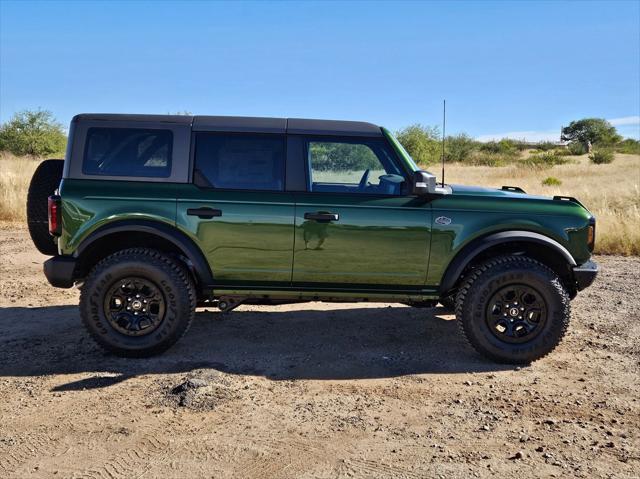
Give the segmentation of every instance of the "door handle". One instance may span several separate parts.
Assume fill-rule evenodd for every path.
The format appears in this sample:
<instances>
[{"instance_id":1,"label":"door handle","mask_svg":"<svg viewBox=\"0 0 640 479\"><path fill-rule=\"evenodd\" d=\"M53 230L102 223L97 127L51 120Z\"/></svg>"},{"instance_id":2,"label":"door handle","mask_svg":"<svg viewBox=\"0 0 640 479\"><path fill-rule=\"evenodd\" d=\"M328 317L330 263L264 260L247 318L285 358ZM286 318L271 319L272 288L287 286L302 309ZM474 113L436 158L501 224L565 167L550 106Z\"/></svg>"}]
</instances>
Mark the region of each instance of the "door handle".
<instances>
[{"instance_id":1,"label":"door handle","mask_svg":"<svg viewBox=\"0 0 640 479\"><path fill-rule=\"evenodd\" d=\"M339 221L339 214L324 212L306 212L304 215L304 219L316 221L320 223L326 223L334 221Z\"/></svg>"},{"instance_id":2,"label":"door handle","mask_svg":"<svg viewBox=\"0 0 640 479\"><path fill-rule=\"evenodd\" d=\"M193 216L197 216L202 219L209 219L214 217L218 217L222 216L222 212L220 209L216 209L205 207L200 208L191 208L187 209L187 215Z\"/></svg>"}]
</instances>

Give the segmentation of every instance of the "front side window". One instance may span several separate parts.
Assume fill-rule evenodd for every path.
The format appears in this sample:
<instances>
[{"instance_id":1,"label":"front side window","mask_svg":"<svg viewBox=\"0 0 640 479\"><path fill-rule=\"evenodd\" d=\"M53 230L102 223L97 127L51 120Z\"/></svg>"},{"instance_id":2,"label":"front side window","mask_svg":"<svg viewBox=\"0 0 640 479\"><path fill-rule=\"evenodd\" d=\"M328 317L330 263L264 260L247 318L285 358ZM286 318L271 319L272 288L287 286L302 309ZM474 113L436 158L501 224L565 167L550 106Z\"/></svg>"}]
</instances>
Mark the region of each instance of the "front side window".
<instances>
[{"instance_id":1,"label":"front side window","mask_svg":"<svg viewBox=\"0 0 640 479\"><path fill-rule=\"evenodd\" d=\"M315 192L348 193L394 195L400 195L404 179L401 171L386 148L384 142L376 140L367 140L349 139L329 140L320 139L307 141L307 150L310 181L309 190Z\"/></svg>"},{"instance_id":2,"label":"front side window","mask_svg":"<svg viewBox=\"0 0 640 479\"><path fill-rule=\"evenodd\" d=\"M194 180L198 185L222 189L255 190L282 191L284 187L284 168L285 156L284 135L198 133L196 137Z\"/></svg>"},{"instance_id":3,"label":"front side window","mask_svg":"<svg viewBox=\"0 0 640 479\"><path fill-rule=\"evenodd\" d=\"M141 177L169 177L171 173L171 162L173 135L170 130L123 128L89 128L87 132L83 169L83 174L95 175Z\"/></svg>"}]
</instances>

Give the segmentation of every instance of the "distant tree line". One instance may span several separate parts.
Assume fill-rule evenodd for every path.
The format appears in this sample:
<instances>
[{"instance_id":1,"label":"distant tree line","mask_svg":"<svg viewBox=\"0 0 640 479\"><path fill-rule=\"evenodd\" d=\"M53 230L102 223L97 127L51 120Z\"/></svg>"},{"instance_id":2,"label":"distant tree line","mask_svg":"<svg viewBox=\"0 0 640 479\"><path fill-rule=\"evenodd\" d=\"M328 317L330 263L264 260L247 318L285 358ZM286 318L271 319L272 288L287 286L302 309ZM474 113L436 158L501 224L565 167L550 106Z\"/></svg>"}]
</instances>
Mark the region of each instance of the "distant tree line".
<instances>
[{"instance_id":1,"label":"distant tree line","mask_svg":"<svg viewBox=\"0 0 640 479\"><path fill-rule=\"evenodd\" d=\"M517 160L533 165L551 165L564 163L569 160L563 157L591 153L590 157L596 164L613 161L613 152L640 154L640 141L633 139L622 139L614 127L604 119L588 118L572 122L566 127L562 129L561 140L567 143L563 145L552 142L540 142L533 145L529 142L511 139L504 139L497 141L479 142L465 134L447 136L445 143L445 153L447 161L476 165L501 166ZM442 139L438 128L415 124L398 131L396 136L418 164L427 166L441 161L442 149ZM523 150L533 150L533 154L526 159L520 160Z\"/></svg>"},{"instance_id":2,"label":"distant tree line","mask_svg":"<svg viewBox=\"0 0 640 479\"><path fill-rule=\"evenodd\" d=\"M561 139L567 143L565 147L552 142L541 142L533 145L524 141L505 139L498 141L480 142L465 134L447 136L445 144L445 153L447 161L476 165L499 166L518 160L531 164L550 165L559 164L568 161L562 157L591 153L591 159L595 162L609 162L613 160L613 152L640 154L640 141L633 139L622 139L614 127L604 119L587 118L572 122L561 131ZM67 138L62 125L56 121L51 112L46 110L26 110L17 113L8 121L0 126L0 151L7 151L19 156L43 157L64 154ZM415 124L404 128L396 133L398 139L418 164L426 167L440 161L442 152L441 136L438 128ZM317 168L326 170L338 167L342 169L359 169L376 166L378 162L369 148L354 148L350 145L315 143L313 153L318 162ZM524 160L520 160L522 151L531 149L535 152Z\"/></svg>"}]
</instances>

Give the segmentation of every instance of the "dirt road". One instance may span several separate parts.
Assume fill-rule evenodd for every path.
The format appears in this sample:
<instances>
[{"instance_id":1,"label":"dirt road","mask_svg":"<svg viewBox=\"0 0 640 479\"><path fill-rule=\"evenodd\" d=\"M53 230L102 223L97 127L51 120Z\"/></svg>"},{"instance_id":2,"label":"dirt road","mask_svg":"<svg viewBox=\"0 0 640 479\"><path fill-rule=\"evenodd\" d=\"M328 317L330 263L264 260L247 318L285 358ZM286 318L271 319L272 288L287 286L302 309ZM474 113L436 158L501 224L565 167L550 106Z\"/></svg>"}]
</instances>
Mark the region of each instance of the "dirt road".
<instances>
[{"instance_id":1,"label":"dirt road","mask_svg":"<svg viewBox=\"0 0 640 479\"><path fill-rule=\"evenodd\" d=\"M0 477L77 477L110 478L201 477L316 478L355 477L392 478L495 476L524 477L639 477L640 471L640 258L599 257L603 272L595 285L573 302L573 323L564 342L552 355L526 368L505 367L483 360L460 340L452 317L437 309L420 310L397 305L335 305L316 303L276 307L242 307L225 317L217 312L199 312L190 332L176 347L156 359L128 360L105 356L86 335L79 322L76 291L49 288L40 270L43 257L34 251L25 230L4 224L0 229Z\"/></svg>"}]
</instances>

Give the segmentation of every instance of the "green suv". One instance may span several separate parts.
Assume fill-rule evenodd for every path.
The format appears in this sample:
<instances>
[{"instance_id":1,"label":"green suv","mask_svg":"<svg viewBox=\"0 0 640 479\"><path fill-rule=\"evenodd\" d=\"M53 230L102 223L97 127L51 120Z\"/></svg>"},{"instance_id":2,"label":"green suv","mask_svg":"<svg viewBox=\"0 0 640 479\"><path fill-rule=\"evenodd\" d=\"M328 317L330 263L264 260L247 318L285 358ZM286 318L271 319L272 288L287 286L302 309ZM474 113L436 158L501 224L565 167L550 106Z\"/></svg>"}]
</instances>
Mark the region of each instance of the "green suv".
<instances>
[{"instance_id":1,"label":"green suv","mask_svg":"<svg viewBox=\"0 0 640 479\"><path fill-rule=\"evenodd\" d=\"M277 304L310 301L349 301L396 302L418 307L433 307L439 302L455 313L462 333L476 350L495 361L526 364L549 353L560 341L569 324L571 298L594 281L598 267L590 260L595 238L595 219L576 198L530 196L518 187L487 188L438 184L433 175L420 169L388 130L365 122L267 118L203 116L80 114L71 121L66 159L43 161L32 179L27 204L30 234L39 250L53 257L44 263L45 276L54 287L79 286L81 318L93 338L106 350L122 356L147 356L165 351L187 332L197 306L214 305L227 312L241 304Z\"/></svg>"}]
</instances>

